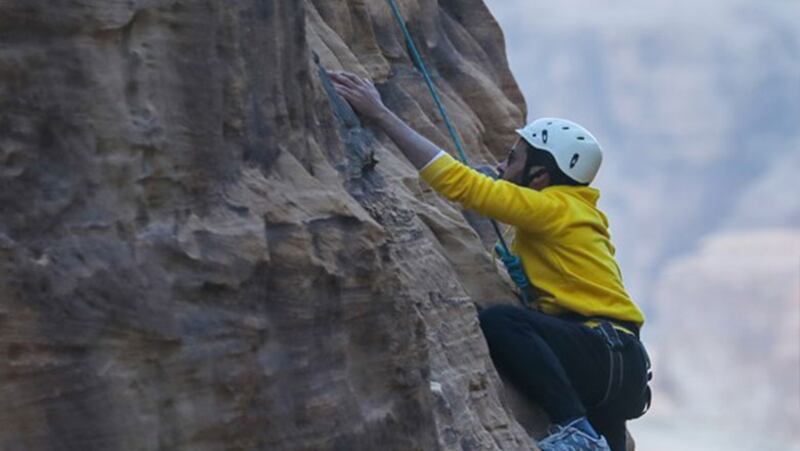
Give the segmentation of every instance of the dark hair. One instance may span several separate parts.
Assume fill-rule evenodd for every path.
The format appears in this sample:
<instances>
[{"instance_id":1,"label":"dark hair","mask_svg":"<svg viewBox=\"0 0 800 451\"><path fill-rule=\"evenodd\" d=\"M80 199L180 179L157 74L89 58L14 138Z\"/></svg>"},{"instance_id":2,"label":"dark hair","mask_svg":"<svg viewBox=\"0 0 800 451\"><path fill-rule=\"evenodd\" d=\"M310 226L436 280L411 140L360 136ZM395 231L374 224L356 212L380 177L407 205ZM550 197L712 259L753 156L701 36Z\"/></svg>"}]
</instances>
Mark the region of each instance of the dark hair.
<instances>
[{"instance_id":1,"label":"dark hair","mask_svg":"<svg viewBox=\"0 0 800 451\"><path fill-rule=\"evenodd\" d=\"M523 173L523 183L526 187L533 178L533 174L529 173L532 167L537 166L543 166L550 176L551 185L582 186L588 186L588 184L581 183L573 179L564 173L558 166L553 155L549 152L529 145L527 148L527 153L526 162Z\"/></svg>"}]
</instances>

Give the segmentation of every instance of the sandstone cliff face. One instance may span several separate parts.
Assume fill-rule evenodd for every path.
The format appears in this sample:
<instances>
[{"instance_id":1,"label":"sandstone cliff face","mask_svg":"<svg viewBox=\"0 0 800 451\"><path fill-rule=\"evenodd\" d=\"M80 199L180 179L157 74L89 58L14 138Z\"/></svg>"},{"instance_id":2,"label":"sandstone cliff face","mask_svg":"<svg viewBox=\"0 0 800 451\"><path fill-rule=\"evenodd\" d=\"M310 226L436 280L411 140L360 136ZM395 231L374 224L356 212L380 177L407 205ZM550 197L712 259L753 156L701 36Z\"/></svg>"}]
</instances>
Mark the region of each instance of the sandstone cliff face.
<instances>
[{"instance_id":1,"label":"sandstone cliff face","mask_svg":"<svg viewBox=\"0 0 800 451\"><path fill-rule=\"evenodd\" d=\"M54 2L41 0L7 0L0 3L0 346L0 449L324 449L481 450L530 448L526 433L510 415L477 324L475 303L512 298L481 240L458 210L430 191L388 140L363 125L345 103L333 97L313 60L330 69L347 68L375 80L391 108L444 148L451 148L420 76L409 63L402 38L383 1L339 0L244 0L233 2L163 0ZM523 122L524 104L506 65L501 32L480 0L411 0L400 2L474 162L490 161L513 141L513 127Z\"/></svg>"}]
</instances>

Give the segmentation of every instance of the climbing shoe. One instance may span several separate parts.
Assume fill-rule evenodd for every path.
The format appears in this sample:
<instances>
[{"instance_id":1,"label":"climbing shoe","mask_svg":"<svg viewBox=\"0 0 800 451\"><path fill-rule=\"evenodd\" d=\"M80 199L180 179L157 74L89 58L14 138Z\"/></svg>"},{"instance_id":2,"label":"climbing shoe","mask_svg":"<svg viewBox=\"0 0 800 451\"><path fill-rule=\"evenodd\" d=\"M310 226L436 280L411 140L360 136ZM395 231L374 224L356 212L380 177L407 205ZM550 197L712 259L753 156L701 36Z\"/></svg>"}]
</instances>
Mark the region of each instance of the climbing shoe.
<instances>
[{"instance_id":1,"label":"climbing shoe","mask_svg":"<svg viewBox=\"0 0 800 451\"><path fill-rule=\"evenodd\" d=\"M611 451L606 439L601 436L593 437L589 434L578 427L580 419L572 422L564 426L554 426L550 435L538 442L538 447L543 451Z\"/></svg>"}]
</instances>

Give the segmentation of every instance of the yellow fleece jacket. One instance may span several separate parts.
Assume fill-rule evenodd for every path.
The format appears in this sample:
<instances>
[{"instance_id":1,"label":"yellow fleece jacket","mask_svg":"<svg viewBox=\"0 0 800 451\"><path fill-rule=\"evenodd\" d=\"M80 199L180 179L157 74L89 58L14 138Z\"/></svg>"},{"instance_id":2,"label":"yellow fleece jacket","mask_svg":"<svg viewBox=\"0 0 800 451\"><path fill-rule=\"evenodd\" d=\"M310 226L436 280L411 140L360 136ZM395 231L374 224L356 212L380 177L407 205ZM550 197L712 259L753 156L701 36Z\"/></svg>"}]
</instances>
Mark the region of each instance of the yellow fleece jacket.
<instances>
[{"instance_id":1,"label":"yellow fleece jacket","mask_svg":"<svg viewBox=\"0 0 800 451\"><path fill-rule=\"evenodd\" d=\"M644 322L644 315L626 292L619 267L614 257L615 249L610 240L607 218L596 206L599 195L598 190L587 187L555 186L539 191L522 187L503 180L494 180L471 169L448 155L441 155L421 170L421 177L443 196L481 214L516 227L516 235L511 250L521 258L528 278L540 294L538 305L545 313L556 315L572 312L588 317L599 316L631 322L641 327Z\"/></svg>"}]
</instances>

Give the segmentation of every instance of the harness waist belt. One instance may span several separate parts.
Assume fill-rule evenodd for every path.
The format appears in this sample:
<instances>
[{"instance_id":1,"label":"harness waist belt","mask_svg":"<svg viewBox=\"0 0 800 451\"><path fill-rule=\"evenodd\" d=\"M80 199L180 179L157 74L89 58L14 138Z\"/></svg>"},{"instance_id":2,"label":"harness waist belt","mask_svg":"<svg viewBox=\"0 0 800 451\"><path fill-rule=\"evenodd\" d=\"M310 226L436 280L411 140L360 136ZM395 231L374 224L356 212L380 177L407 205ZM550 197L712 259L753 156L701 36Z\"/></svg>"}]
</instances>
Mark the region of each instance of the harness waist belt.
<instances>
[{"instance_id":1,"label":"harness waist belt","mask_svg":"<svg viewBox=\"0 0 800 451\"><path fill-rule=\"evenodd\" d=\"M638 339L640 335L639 327L635 323L627 321L599 316L595 316L587 317L573 312L569 312L558 316L560 317L569 320L583 323L589 327L595 328L599 326L604 322L610 322L614 328L630 335L634 336Z\"/></svg>"},{"instance_id":2,"label":"harness waist belt","mask_svg":"<svg viewBox=\"0 0 800 451\"><path fill-rule=\"evenodd\" d=\"M635 337L639 339L639 331L638 327L634 324L629 322L617 320L612 320L604 318L593 318L585 321L584 320L584 324L591 328L595 328L600 327L604 323L610 323L614 329L626 333Z\"/></svg>"}]
</instances>

